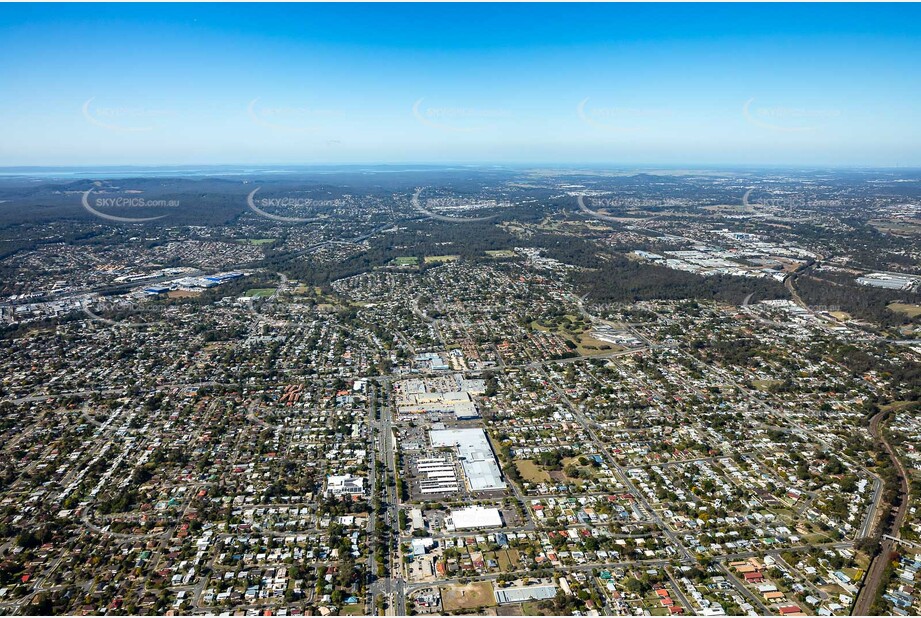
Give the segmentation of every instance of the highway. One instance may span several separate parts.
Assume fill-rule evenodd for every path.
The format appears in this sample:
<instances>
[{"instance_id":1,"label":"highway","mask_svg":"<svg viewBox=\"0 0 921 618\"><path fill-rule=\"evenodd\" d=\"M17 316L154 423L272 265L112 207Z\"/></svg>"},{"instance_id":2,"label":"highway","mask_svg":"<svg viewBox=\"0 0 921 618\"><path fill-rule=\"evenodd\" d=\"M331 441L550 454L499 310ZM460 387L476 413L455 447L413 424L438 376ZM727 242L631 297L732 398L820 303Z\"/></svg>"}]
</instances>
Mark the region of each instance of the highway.
<instances>
[{"instance_id":1,"label":"highway","mask_svg":"<svg viewBox=\"0 0 921 618\"><path fill-rule=\"evenodd\" d=\"M390 525L397 537L397 541L390 551L391 560L390 577L382 580L383 591L391 598L390 612L394 615L405 616L406 612L402 558L399 540L399 494L398 487L388 482L385 486L386 490L385 502L388 512ZM380 433L380 442L387 475L389 479L398 479L398 464L396 460L393 439L393 427L392 408L390 404L390 387L389 380L384 380L383 404L381 408Z\"/></svg>"},{"instance_id":2,"label":"highway","mask_svg":"<svg viewBox=\"0 0 921 618\"><path fill-rule=\"evenodd\" d=\"M896 542L889 538L882 538L878 552L873 558L853 607L852 615L868 615L876 598L889 562L889 557L896 548ZM890 458L898 473L899 478L901 503L886 533L892 537L897 537L904 521L910 502L909 496L908 475L896 452L886 439L881 426L887 418L888 412L881 411L872 417L870 424L871 434L880 441Z\"/></svg>"}]
</instances>

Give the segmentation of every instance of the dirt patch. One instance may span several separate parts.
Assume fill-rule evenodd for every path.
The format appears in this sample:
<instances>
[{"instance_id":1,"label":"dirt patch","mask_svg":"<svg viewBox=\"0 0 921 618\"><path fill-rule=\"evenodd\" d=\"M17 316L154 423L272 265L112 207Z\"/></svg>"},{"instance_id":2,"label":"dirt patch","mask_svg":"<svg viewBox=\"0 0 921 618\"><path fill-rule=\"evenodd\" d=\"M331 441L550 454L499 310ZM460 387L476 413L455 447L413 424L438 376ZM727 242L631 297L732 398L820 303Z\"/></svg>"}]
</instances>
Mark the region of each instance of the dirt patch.
<instances>
[{"instance_id":1,"label":"dirt patch","mask_svg":"<svg viewBox=\"0 0 921 618\"><path fill-rule=\"evenodd\" d=\"M445 587L441 589L443 607L445 612L467 609L475 609L485 607L492 607L496 605L492 582L473 582L468 584Z\"/></svg>"},{"instance_id":2,"label":"dirt patch","mask_svg":"<svg viewBox=\"0 0 921 618\"><path fill-rule=\"evenodd\" d=\"M167 293L167 298L188 298L200 296L202 292L198 291L184 290L172 290Z\"/></svg>"}]
</instances>

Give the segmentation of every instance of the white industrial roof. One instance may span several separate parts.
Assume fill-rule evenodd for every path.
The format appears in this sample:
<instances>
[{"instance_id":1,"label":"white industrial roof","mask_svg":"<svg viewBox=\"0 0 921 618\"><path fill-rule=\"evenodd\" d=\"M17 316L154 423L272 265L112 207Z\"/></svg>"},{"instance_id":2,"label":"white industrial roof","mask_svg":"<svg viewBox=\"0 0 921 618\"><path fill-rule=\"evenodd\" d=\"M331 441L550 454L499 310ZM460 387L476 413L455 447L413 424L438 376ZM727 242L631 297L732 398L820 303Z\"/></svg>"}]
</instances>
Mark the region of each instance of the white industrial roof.
<instances>
[{"instance_id":1,"label":"white industrial roof","mask_svg":"<svg viewBox=\"0 0 921 618\"><path fill-rule=\"evenodd\" d=\"M557 587L554 585L546 585L542 586L537 586L499 589L495 590L496 601L501 604L525 602L531 600L542 600L554 598L556 595Z\"/></svg>"},{"instance_id":2,"label":"white industrial roof","mask_svg":"<svg viewBox=\"0 0 921 618\"><path fill-rule=\"evenodd\" d=\"M433 447L453 446L457 448L458 452L469 487L471 491L484 491L502 489L506 488L506 484L502 479L502 475L486 435L482 428L466 428L464 429L450 429L431 431L430 436Z\"/></svg>"},{"instance_id":3,"label":"white industrial roof","mask_svg":"<svg viewBox=\"0 0 921 618\"><path fill-rule=\"evenodd\" d=\"M493 508L486 508L476 505L465 508L451 511L451 523L456 530L475 528L501 527L503 524L499 509Z\"/></svg>"}]
</instances>

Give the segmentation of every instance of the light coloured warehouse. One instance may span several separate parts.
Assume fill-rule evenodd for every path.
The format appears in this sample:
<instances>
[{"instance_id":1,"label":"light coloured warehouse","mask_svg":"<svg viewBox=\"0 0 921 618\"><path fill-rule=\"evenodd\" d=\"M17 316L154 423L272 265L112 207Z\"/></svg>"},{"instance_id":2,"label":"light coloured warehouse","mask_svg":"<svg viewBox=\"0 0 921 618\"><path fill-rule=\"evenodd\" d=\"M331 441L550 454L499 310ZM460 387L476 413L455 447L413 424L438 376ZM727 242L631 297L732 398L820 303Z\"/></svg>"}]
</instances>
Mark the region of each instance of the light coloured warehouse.
<instances>
[{"instance_id":1,"label":"light coloured warehouse","mask_svg":"<svg viewBox=\"0 0 921 618\"><path fill-rule=\"evenodd\" d=\"M497 589L495 591L496 600L500 604L518 603L530 601L551 599L556 597L557 587L553 585L545 585L543 586L519 587L515 588Z\"/></svg>"},{"instance_id":2,"label":"light coloured warehouse","mask_svg":"<svg viewBox=\"0 0 921 618\"><path fill-rule=\"evenodd\" d=\"M461 460L467 486L470 491L486 491L501 490L506 488L506 484L502 479L501 472L487 437L483 429L477 428L466 428L464 429L448 429L431 431L430 436L433 447L456 447L459 459Z\"/></svg>"},{"instance_id":3,"label":"light coloured warehouse","mask_svg":"<svg viewBox=\"0 0 921 618\"><path fill-rule=\"evenodd\" d=\"M876 287L893 290L905 291L910 290L917 280L916 278L909 275L901 275L886 273L871 273L867 275L857 278L857 282L862 285Z\"/></svg>"},{"instance_id":4,"label":"light coloured warehouse","mask_svg":"<svg viewBox=\"0 0 921 618\"><path fill-rule=\"evenodd\" d=\"M470 507L454 510L452 510L450 516L445 519L445 526L449 531L470 529L477 528L490 528L501 527L503 523L499 509L493 508L487 508L476 505Z\"/></svg>"}]
</instances>

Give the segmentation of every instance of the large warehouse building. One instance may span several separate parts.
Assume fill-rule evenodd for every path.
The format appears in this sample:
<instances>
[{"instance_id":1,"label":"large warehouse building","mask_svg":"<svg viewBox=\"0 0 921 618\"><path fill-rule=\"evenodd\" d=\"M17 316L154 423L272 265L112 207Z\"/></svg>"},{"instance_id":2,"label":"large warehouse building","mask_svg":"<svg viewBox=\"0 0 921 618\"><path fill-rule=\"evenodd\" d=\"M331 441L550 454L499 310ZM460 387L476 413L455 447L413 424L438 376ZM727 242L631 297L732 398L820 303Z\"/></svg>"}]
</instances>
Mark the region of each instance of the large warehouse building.
<instances>
[{"instance_id":1,"label":"large warehouse building","mask_svg":"<svg viewBox=\"0 0 921 618\"><path fill-rule=\"evenodd\" d=\"M483 429L477 428L467 428L463 429L448 429L431 431L430 436L433 447L456 447L463 469L469 491L484 491L501 490L506 488L506 484L502 479L501 472L487 437Z\"/></svg>"},{"instance_id":2,"label":"large warehouse building","mask_svg":"<svg viewBox=\"0 0 921 618\"><path fill-rule=\"evenodd\" d=\"M499 509L493 508L487 508L476 505L460 509L452 510L450 515L445 521L446 528L450 531L478 528L490 528L501 527L503 523Z\"/></svg>"},{"instance_id":3,"label":"large warehouse building","mask_svg":"<svg viewBox=\"0 0 921 618\"><path fill-rule=\"evenodd\" d=\"M518 603L530 601L551 599L555 597L557 592L557 587L552 585L547 585L543 586L537 586L500 589L495 589L495 595L497 603L501 604Z\"/></svg>"}]
</instances>

